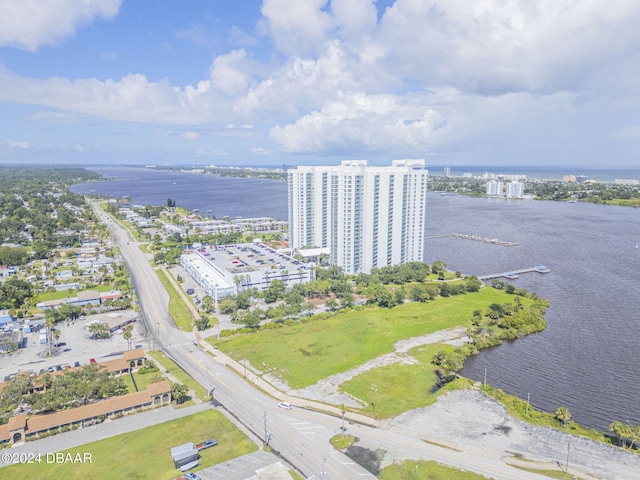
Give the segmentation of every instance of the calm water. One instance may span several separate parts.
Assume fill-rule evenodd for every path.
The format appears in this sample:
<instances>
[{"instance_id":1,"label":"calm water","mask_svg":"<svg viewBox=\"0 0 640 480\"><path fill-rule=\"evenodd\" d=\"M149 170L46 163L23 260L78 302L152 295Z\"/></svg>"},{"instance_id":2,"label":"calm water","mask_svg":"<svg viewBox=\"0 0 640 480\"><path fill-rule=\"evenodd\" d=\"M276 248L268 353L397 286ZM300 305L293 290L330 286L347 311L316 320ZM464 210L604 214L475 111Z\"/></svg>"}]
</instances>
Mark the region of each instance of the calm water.
<instances>
[{"instance_id":1,"label":"calm water","mask_svg":"<svg viewBox=\"0 0 640 480\"><path fill-rule=\"evenodd\" d=\"M432 192L428 197L428 236L455 233L467 233L521 243L517 246L507 247L454 238L432 239L425 241L425 261L443 260L453 270L479 275L544 265L552 269L549 274L528 273L511 282L518 287L527 288L550 300L551 306L547 313L548 328L544 332L482 352L468 361L462 374L482 381L486 367L488 383L524 398L530 393L532 406L548 411L564 406L569 408L575 421L606 431L614 419L640 424L640 373L638 351L640 343L640 247L640 209L583 204L470 198L462 196L442 196ZM286 220L287 210L286 182L224 178L189 174L114 167L95 169L101 173L119 177L124 180L75 186L73 190L80 193L94 192L119 196L129 195L134 203L165 205L167 198L175 199L179 205L205 213L209 210L217 216L271 216Z\"/></svg>"},{"instance_id":2,"label":"calm water","mask_svg":"<svg viewBox=\"0 0 640 480\"><path fill-rule=\"evenodd\" d=\"M281 220L287 220L287 184L283 181L235 178L138 168L116 167L98 167L90 169L108 177L113 177L115 181L81 184L73 186L72 191L78 193L94 193L119 197L129 196L133 204L150 205L166 205L168 197L175 200L177 205L193 210L198 208L201 215L215 215L218 219L228 215L230 218L270 216Z\"/></svg>"}]
</instances>

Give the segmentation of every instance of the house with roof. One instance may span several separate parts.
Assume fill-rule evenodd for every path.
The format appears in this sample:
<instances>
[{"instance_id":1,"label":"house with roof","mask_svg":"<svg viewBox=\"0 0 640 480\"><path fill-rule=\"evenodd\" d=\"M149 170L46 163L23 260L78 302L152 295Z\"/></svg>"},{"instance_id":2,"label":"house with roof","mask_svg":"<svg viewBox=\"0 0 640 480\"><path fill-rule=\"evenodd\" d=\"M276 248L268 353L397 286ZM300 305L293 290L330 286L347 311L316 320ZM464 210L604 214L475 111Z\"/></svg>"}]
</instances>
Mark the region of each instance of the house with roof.
<instances>
[{"instance_id":1,"label":"house with roof","mask_svg":"<svg viewBox=\"0 0 640 480\"><path fill-rule=\"evenodd\" d=\"M60 411L52 414L29 417L25 414L14 416L10 418L7 424L0 426L0 449L3 445L23 442L29 439L39 438L44 434L48 435L101 423L105 419L138 412L150 408L165 405L171 402L171 385L169 381L165 380L147 385L146 390L111 398L75 408ZM125 351L122 358L101 362L109 371L116 375L133 372L144 364L145 354L143 349ZM41 391L46 387L37 377L32 380L33 391ZM52 377L64 374L65 370L48 373ZM9 382L1 382L0 387L0 392L7 386Z\"/></svg>"},{"instance_id":2,"label":"house with roof","mask_svg":"<svg viewBox=\"0 0 640 480\"><path fill-rule=\"evenodd\" d=\"M171 402L171 386L169 381L164 380L147 386L146 390L115 397L79 407L60 411L52 414L29 417L26 413L9 418L8 424L0 425L0 445L15 445L31 439L35 439L53 434L97 424L109 418L118 417L167 404Z\"/></svg>"}]
</instances>

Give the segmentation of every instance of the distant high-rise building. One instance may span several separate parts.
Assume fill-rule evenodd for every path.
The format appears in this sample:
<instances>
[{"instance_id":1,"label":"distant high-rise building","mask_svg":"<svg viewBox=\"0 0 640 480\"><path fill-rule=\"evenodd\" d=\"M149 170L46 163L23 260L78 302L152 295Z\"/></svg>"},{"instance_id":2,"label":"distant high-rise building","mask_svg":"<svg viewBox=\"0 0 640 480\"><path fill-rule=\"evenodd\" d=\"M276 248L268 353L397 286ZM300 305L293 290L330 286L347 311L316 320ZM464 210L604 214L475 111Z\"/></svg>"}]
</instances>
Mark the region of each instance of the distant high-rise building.
<instances>
[{"instance_id":1,"label":"distant high-rise building","mask_svg":"<svg viewBox=\"0 0 640 480\"><path fill-rule=\"evenodd\" d=\"M368 166L366 160L345 160L338 166L302 166L288 170L289 237L291 248L298 249L316 247L330 249L330 263L340 266L347 274L368 273L372 268L423 260L424 230L428 171L424 159L414 160L393 160L391 166Z\"/></svg>"},{"instance_id":2,"label":"distant high-rise building","mask_svg":"<svg viewBox=\"0 0 640 480\"><path fill-rule=\"evenodd\" d=\"M498 181L490 181L486 183L485 192L486 196L496 196L510 198L523 198L524 194L524 183L520 182L511 182L507 183Z\"/></svg>"},{"instance_id":3,"label":"distant high-rise building","mask_svg":"<svg viewBox=\"0 0 640 480\"><path fill-rule=\"evenodd\" d=\"M450 167L444 167L444 175L445 177L449 177L451 176L451 172Z\"/></svg>"},{"instance_id":4,"label":"distant high-rise building","mask_svg":"<svg viewBox=\"0 0 640 480\"><path fill-rule=\"evenodd\" d=\"M522 198L524 193L524 183L520 182L510 182L505 185L505 196L508 198Z\"/></svg>"},{"instance_id":5,"label":"distant high-rise building","mask_svg":"<svg viewBox=\"0 0 640 480\"><path fill-rule=\"evenodd\" d=\"M486 188L485 192L487 196L502 196L503 194L503 183L498 181L490 181L486 183Z\"/></svg>"}]
</instances>

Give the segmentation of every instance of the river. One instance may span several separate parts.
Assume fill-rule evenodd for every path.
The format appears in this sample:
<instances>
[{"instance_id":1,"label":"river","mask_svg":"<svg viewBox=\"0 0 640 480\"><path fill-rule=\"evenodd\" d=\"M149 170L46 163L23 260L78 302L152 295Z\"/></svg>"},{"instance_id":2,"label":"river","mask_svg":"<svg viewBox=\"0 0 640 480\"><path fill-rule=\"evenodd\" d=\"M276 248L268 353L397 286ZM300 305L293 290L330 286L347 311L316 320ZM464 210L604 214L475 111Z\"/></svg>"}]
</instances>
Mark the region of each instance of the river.
<instances>
[{"instance_id":1,"label":"river","mask_svg":"<svg viewBox=\"0 0 640 480\"><path fill-rule=\"evenodd\" d=\"M551 305L547 312L548 328L543 332L486 350L468 360L462 374L483 381L486 368L488 383L525 399L529 393L533 407L552 412L562 405L570 409L573 419L582 424L605 431L613 420L640 424L640 369L637 364L640 341L640 247L640 209L577 203L490 199L428 193L427 236L464 233L520 243L516 246L504 246L451 237L426 240L425 261L443 260L452 269L468 274L482 275L543 265L550 267L550 274L527 273L510 282L550 300ZM95 192L115 196L129 195L133 203L164 205L169 197L188 209L199 208L201 215L211 210L211 215L236 217L265 216L287 219L286 182L216 177L176 172L111 167L91 169L122 180L78 185L71 189L79 193Z\"/></svg>"}]
</instances>

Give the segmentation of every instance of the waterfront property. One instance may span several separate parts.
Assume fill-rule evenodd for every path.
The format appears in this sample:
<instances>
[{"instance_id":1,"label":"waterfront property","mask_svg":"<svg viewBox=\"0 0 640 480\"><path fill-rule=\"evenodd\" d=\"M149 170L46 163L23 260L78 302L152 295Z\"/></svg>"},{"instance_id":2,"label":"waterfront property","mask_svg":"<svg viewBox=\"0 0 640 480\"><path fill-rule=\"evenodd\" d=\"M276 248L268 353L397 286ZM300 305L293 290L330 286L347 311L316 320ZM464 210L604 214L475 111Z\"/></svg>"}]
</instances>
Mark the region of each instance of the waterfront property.
<instances>
[{"instance_id":1,"label":"waterfront property","mask_svg":"<svg viewBox=\"0 0 640 480\"><path fill-rule=\"evenodd\" d=\"M235 295L244 288L255 288L262 290L267 288L272 280L277 279L282 280L287 286L296 283L305 283L314 279L313 264L307 264L295 259L284 253L273 249L261 243L219 246L195 245L193 249L187 250L181 257L181 264L192 277L216 303L221 298L228 296Z\"/></svg>"},{"instance_id":2,"label":"waterfront property","mask_svg":"<svg viewBox=\"0 0 640 480\"><path fill-rule=\"evenodd\" d=\"M288 170L288 193L290 246L297 250L305 248L328 248L330 252L330 262L341 267L348 274L368 273L372 268L423 260L425 213L428 171L425 167L424 159L409 160L393 160L391 166L368 166L366 160L345 160L338 166L302 166Z\"/></svg>"}]
</instances>

